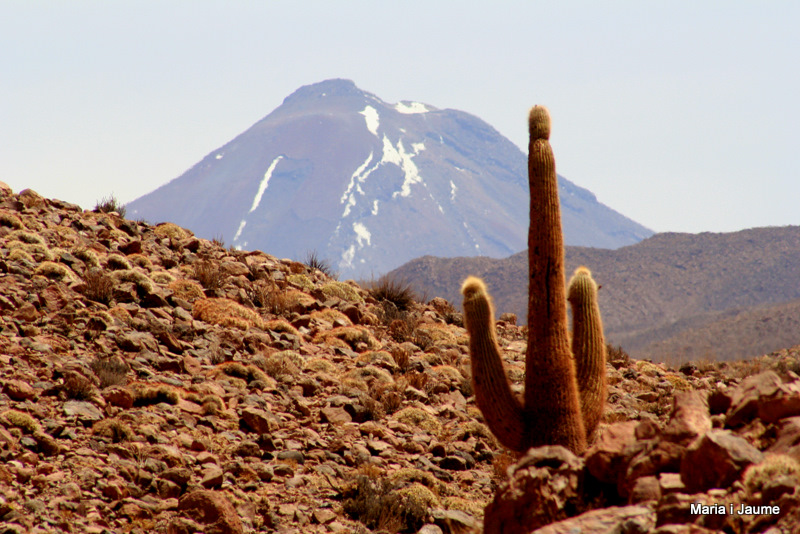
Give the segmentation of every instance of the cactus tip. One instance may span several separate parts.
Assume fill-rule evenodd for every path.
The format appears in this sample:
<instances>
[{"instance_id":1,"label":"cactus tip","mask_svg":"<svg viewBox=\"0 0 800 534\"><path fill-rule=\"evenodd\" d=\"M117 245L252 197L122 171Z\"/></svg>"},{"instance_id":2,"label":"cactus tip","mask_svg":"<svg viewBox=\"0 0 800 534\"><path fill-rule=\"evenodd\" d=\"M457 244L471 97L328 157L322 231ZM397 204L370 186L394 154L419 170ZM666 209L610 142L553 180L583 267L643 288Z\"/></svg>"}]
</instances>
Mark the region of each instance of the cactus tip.
<instances>
[{"instance_id":1,"label":"cactus tip","mask_svg":"<svg viewBox=\"0 0 800 534\"><path fill-rule=\"evenodd\" d=\"M591 272L586 266L580 266L575 271L573 276L569 282L568 287L568 300L571 302L577 302L584 301L588 298L590 294L596 294L598 287L592 276Z\"/></svg>"},{"instance_id":2,"label":"cactus tip","mask_svg":"<svg viewBox=\"0 0 800 534\"><path fill-rule=\"evenodd\" d=\"M479 295L480 294L486 294L486 287L483 281L479 278L472 276L468 276L462 284L461 293L464 295L465 299L469 299Z\"/></svg>"},{"instance_id":3,"label":"cactus tip","mask_svg":"<svg viewBox=\"0 0 800 534\"><path fill-rule=\"evenodd\" d=\"M529 131L531 140L540 139L549 139L550 135L551 123L549 111L546 107L539 105L532 107L529 114Z\"/></svg>"}]
</instances>

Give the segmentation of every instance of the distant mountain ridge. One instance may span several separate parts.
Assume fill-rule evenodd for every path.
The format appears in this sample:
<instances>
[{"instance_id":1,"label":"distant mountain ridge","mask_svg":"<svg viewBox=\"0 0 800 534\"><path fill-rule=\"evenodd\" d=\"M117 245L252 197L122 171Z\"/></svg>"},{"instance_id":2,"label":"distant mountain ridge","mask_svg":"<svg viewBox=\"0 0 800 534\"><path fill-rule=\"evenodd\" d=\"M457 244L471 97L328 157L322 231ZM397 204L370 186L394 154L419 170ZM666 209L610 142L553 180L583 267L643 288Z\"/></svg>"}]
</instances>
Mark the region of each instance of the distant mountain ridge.
<instances>
[{"instance_id":1,"label":"distant mountain ridge","mask_svg":"<svg viewBox=\"0 0 800 534\"><path fill-rule=\"evenodd\" d=\"M453 109L440 109L416 102L386 103L374 95L359 89L352 81L336 79L302 87L286 98L282 105L239 136L211 153L181 176L127 205L128 214L155 222L170 221L186 227L205 238L221 237L228 243L243 249L260 249L276 256L300 259L310 250L331 261L344 279L383 273L421 255L504 257L526 248L528 209L526 156L512 143L479 118ZM614 248L637 242L653 233L598 202L592 193L560 177L565 237L567 244Z\"/></svg>"},{"instance_id":2,"label":"distant mountain ridge","mask_svg":"<svg viewBox=\"0 0 800 534\"><path fill-rule=\"evenodd\" d=\"M566 246L567 275L580 265L587 265L600 285L599 300L607 337L610 342L621 345L634 357L661 360L689 360L701 358L738 359L800 344L800 284L797 277L800 264L800 226L749 229L731 233L661 233L634 245L612 250ZM391 275L408 280L431 296L440 296L460 305L459 285L468 274L485 278L499 312L515 312L523 322L526 314L527 252L522 252L503 259L420 257L392 271Z\"/></svg>"}]
</instances>

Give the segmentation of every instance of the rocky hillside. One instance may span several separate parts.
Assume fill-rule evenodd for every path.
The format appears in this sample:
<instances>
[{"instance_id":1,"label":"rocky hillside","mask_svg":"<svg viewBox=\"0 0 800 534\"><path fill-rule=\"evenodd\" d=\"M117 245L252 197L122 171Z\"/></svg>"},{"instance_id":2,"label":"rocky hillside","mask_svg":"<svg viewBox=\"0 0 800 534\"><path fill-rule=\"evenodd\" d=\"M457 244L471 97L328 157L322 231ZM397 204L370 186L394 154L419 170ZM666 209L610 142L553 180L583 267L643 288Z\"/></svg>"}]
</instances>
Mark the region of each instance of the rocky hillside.
<instances>
[{"instance_id":1,"label":"rocky hillside","mask_svg":"<svg viewBox=\"0 0 800 534\"><path fill-rule=\"evenodd\" d=\"M471 397L466 336L458 313L441 298L420 305L387 283L367 289L329 278L322 270L264 253L228 250L172 224L152 225L42 197L29 189L16 194L0 183L0 532L312 533L420 532L424 533L529 532L661 532L790 532L800 526L800 464L800 410L799 349L788 350L745 363L686 366L677 370L612 353L608 367L609 401L598 440L584 456L578 458L557 447L534 448L518 463L495 443ZM507 315L497 324L511 379L519 386L524 368L524 331ZM707 511L714 505L778 506L777 514L726 516ZM698 502L708 506L703 513L691 510Z\"/></svg>"},{"instance_id":2,"label":"rocky hillside","mask_svg":"<svg viewBox=\"0 0 800 534\"><path fill-rule=\"evenodd\" d=\"M795 311L800 302L800 284L796 283L796 267L800 262L800 226L749 229L737 232L689 234L673 233L658 234L634 245L614 250L566 246L567 273L582 265L588 266L602 288L599 293L600 305L608 339L637 358L676 362L704 358L725 360L747 358L800 343L800 315ZM465 276L472 274L483 277L491 290L499 310L513 312L524 318L527 304L527 252L499 260L488 258L419 258L393 271L393 276L408 280L421 289L459 304L458 289Z\"/></svg>"}]
</instances>

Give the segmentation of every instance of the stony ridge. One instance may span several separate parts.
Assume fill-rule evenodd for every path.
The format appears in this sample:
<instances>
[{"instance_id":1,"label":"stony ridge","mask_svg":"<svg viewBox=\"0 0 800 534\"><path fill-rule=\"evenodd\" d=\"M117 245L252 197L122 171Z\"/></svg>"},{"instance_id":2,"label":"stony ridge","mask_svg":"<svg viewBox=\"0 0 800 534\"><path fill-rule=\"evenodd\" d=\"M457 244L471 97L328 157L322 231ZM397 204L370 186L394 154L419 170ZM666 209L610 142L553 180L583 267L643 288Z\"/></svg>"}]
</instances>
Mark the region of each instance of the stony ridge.
<instances>
[{"instance_id":1,"label":"stony ridge","mask_svg":"<svg viewBox=\"0 0 800 534\"><path fill-rule=\"evenodd\" d=\"M402 311L354 283L335 281L318 269L263 253L229 250L172 224L151 225L45 198L28 189L16 194L0 183L0 510L1 532L227 532L386 532L461 533L487 531L604 532L625 526L626 532L789 531L798 526L800 431L799 349L787 350L744 363L684 366L680 371L613 353L608 366L609 402L596 445L580 459L554 447L534 448L518 462L499 447L484 425L471 395L466 334L455 309L440 297ZM508 314L497 325L511 378L519 387L524 367L524 329ZM782 514L756 517L689 514L691 504L698 503L778 504ZM525 509L514 497L522 486ZM517 509L536 511L522 518Z\"/></svg>"}]
</instances>

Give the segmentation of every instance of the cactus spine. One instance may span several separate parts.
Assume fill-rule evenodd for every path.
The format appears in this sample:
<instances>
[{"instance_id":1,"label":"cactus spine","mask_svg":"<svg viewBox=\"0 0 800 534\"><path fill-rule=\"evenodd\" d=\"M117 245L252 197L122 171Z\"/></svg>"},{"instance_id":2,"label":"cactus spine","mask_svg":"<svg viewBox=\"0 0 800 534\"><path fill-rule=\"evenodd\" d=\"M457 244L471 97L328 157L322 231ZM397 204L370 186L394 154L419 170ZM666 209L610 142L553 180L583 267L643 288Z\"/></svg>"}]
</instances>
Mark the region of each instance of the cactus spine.
<instances>
[{"instance_id":1,"label":"cactus spine","mask_svg":"<svg viewBox=\"0 0 800 534\"><path fill-rule=\"evenodd\" d=\"M511 392L501 358L494 331L492 307L484 283L470 276L462 286L466 327L470 335L470 348L473 378L476 400L491 430L506 447L521 452L532 446L545 445L561 445L579 454L586 449L586 429L576 373L576 366L568 335L564 265L564 252L554 155L549 142L550 118L546 108L537 105L529 113L529 152L530 222L528 242L529 266L528 338L524 400L522 404ZM603 410L605 385L604 353L596 356L597 344L581 342L572 346L580 348L580 353L574 355L590 362L602 361L602 366L580 363L581 384L603 381L601 391L595 387L586 393L586 411L597 415L593 429ZM589 308L596 309L596 292L581 290L586 275L582 275L576 287L576 295L584 296ZM583 328L584 314L578 314L579 332L593 332L581 335L581 339L592 337L601 326L598 311L595 326ZM593 399L600 397L600 405Z\"/></svg>"}]
</instances>

